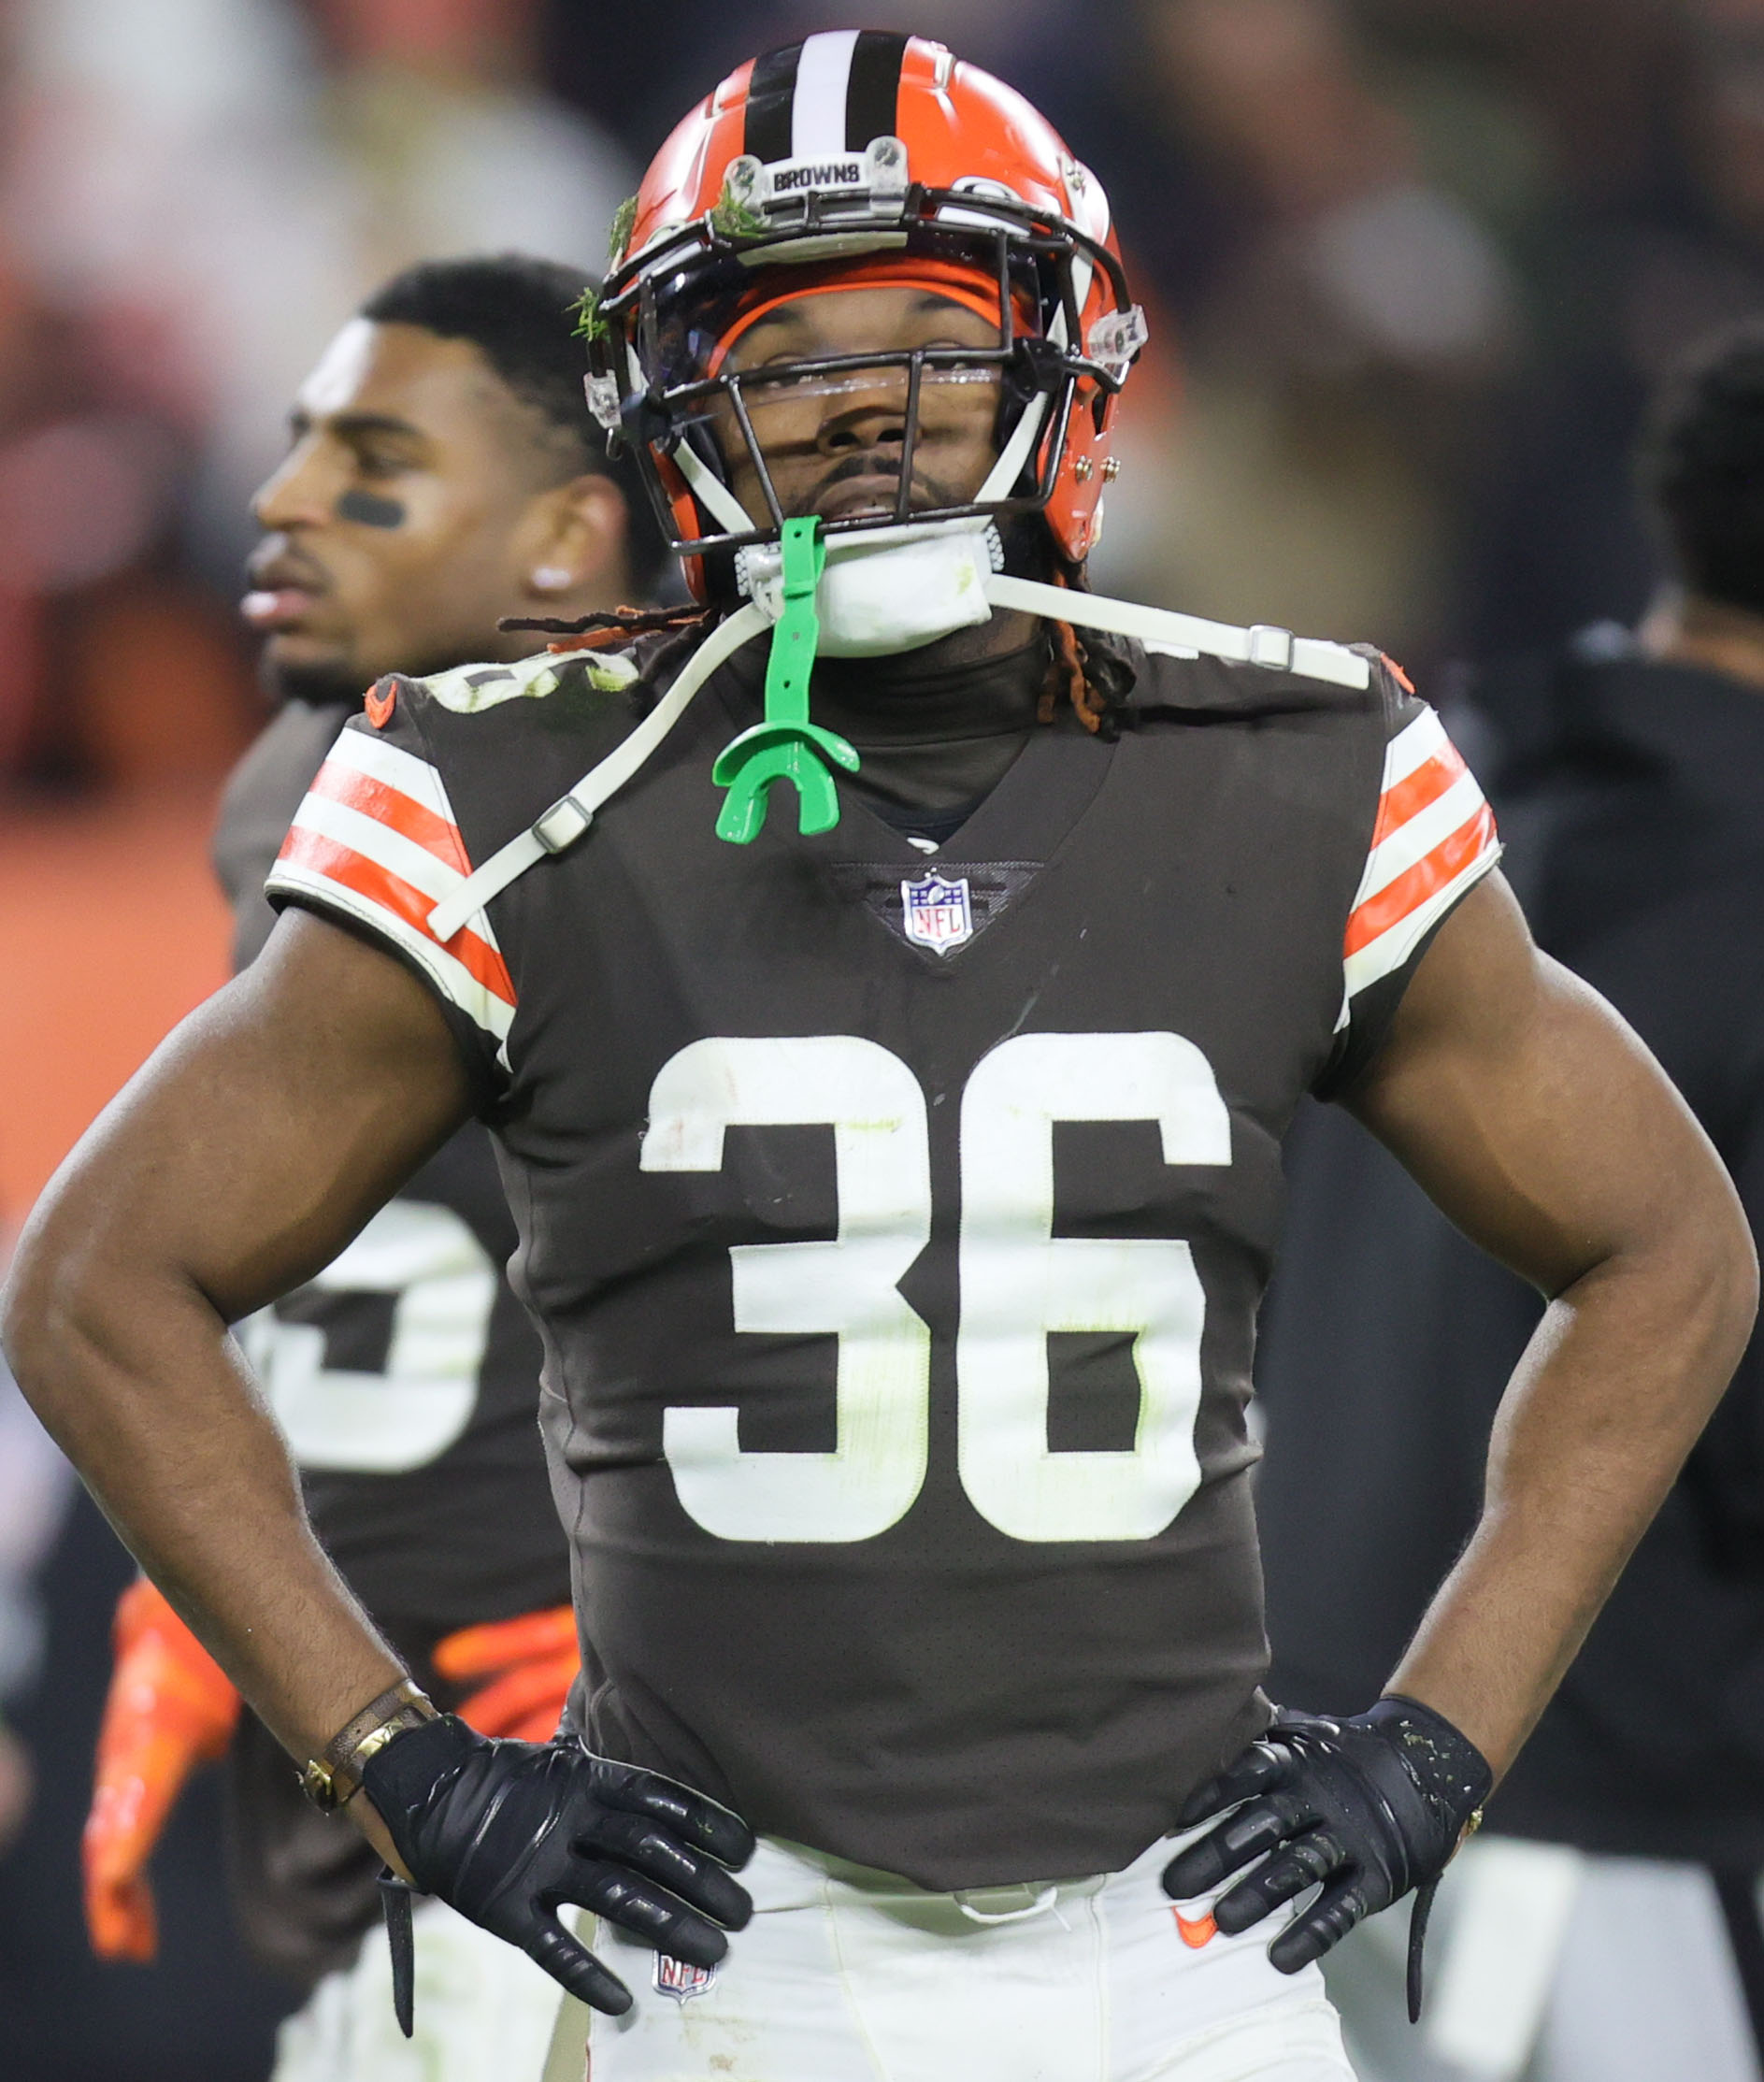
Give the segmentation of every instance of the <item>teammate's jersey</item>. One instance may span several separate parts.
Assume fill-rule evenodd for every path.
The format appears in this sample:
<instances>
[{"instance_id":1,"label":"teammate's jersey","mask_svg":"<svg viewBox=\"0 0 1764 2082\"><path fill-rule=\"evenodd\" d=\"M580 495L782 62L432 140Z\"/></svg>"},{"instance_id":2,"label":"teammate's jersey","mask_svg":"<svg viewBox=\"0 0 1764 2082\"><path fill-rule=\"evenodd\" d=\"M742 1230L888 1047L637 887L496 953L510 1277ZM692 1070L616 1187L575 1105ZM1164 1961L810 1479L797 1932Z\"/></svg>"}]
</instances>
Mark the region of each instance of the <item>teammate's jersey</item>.
<instances>
[{"instance_id":1,"label":"teammate's jersey","mask_svg":"<svg viewBox=\"0 0 1764 2082\"><path fill-rule=\"evenodd\" d=\"M316 1533L357 1595L425 1685L446 1702L453 1696L429 1664L435 1642L458 1629L568 1601L568 1555L551 1501L537 1414L540 1345L502 1272L516 1242L487 1132L473 1123L448 1142L317 1280L238 1326L238 1334L291 1444ZM377 1855L308 1806L280 1747L246 1716L234 1756L239 1899L255 1947L302 1976L341 1960L377 1912ZM235 770L214 840L215 866L235 910L235 966L253 960L274 921L262 885L302 798L354 706L288 704Z\"/></svg>"},{"instance_id":2,"label":"teammate's jersey","mask_svg":"<svg viewBox=\"0 0 1764 2082\"><path fill-rule=\"evenodd\" d=\"M1301 1093L1339 1087L1374 1051L1428 932L1497 856L1487 809L1434 717L1378 666L1370 691L1133 651L1138 684L1118 742L1043 728L953 839L930 858L846 791L837 829L805 840L784 798L751 847L716 840L712 758L757 712L757 648L712 679L657 753L575 846L527 872L442 948L427 912L623 738L646 690L622 655L385 682L339 739L296 821L268 889L375 934L434 989L476 1074L522 1239L514 1273L545 1338L544 1418L557 1500L573 1544L586 1671L581 1719L595 1747L673 1773L734 1803L758 1829L942 1888L1120 1868L1169 1826L1186 1791L1263 1726L1264 1644L1245 1424L1254 1323L1278 1226L1281 1138Z\"/></svg>"}]
</instances>

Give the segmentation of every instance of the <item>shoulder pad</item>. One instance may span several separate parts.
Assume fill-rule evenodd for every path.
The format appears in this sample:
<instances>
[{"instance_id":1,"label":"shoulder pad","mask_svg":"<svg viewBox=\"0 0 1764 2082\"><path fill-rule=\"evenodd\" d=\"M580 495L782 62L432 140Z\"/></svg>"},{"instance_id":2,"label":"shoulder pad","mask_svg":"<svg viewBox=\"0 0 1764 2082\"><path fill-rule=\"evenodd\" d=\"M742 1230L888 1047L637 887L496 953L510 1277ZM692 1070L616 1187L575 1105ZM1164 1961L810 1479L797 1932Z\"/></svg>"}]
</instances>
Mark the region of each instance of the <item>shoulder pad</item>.
<instances>
[{"instance_id":1,"label":"shoulder pad","mask_svg":"<svg viewBox=\"0 0 1764 2082\"><path fill-rule=\"evenodd\" d=\"M544 652L510 664L477 664L459 667L416 682L431 698L455 713L479 713L518 697L542 698L555 692L567 674L597 691L616 692L631 684L638 676L637 667L628 656L617 651L604 653L579 652L557 653Z\"/></svg>"}]
</instances>

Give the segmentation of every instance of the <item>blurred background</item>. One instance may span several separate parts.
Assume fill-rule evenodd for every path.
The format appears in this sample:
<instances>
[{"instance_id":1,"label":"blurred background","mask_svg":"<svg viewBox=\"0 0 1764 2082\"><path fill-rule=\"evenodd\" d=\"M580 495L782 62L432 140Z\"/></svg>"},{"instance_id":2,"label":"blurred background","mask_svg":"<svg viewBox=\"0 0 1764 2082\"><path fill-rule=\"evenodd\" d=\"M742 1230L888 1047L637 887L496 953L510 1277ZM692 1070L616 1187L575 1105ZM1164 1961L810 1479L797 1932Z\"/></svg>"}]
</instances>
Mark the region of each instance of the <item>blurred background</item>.
<instances>
[{"instance_id":1,"label":"blurred background","mask_svg":"<svg viewBox=\"0 0 1764 2082\"><path fill-rule=\"evenodd\" d=\"M1023 88L1105 182L1155 343L1130 387L1099 586L1209 615L1384 644L1437 699L1464 669L1641 613L1656 567L1629 495L1628 454L1645 392L1663 366L1713 324L1764 309L1764 0L922 0L918 6L560 0L3 0L0 29L0 1232L16 1227L56 1162L152 1044L224 975L226 918L206 861L218 782L265 715L236 611L251 490L278 459L292 391L353 303L415 257L512 248L597 266L612 210L677 116L743 55L818 28L863 22L934 35ZM0 1704L17 1735L1 1759L0 2072L18 2078L261 2077L281 1994L245 1967L226 1924L205 1802L186 1801L161 1860L162 1964L96 1969L78 1917L77 1844L122 1558L18 1404L0 1392Z\"/></svg>"}]
</instances>

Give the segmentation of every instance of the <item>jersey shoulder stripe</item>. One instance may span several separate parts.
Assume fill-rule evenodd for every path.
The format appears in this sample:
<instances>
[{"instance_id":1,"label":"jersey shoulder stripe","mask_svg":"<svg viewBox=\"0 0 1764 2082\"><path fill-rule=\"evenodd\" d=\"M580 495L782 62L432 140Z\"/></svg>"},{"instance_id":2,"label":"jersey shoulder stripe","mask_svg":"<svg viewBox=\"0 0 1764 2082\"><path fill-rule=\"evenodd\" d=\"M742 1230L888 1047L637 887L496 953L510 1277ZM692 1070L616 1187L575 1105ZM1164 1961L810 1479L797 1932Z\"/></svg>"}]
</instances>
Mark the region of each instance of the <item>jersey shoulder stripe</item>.
<instances>
[{"instance_id":1,"label":"jersey shoulder stripe","mask_svg":"<svg viewBox=\"0 0 1764 2082\"><path fill-rule=\"evenodd\" d=\"M1498 859L1500 850L1492 814L1481 790L1432 710L1424 708L1393 737L1385 750L1380 802L1365 869L1348 919L1343 944L1348 998L1401 968L1427 934Z\"/></svg>"},{"instance_id":2,"label":"jersey shoulder stripe","mask_svg":"<svg viewBox=\"0 0 1764 2082\"><path fill-rule=\"evenodd\" d=\"M270 897L301 897L338 911L392 944L418 966L440 994L499 1043L507 1038L515 1010L515 989L490 922L482 913L442 943L425 924L434 907L459 888L472 869L440 775L430 762L352 724L340 734L297 812L266 885Z\"/></svg>"}]
</instances>

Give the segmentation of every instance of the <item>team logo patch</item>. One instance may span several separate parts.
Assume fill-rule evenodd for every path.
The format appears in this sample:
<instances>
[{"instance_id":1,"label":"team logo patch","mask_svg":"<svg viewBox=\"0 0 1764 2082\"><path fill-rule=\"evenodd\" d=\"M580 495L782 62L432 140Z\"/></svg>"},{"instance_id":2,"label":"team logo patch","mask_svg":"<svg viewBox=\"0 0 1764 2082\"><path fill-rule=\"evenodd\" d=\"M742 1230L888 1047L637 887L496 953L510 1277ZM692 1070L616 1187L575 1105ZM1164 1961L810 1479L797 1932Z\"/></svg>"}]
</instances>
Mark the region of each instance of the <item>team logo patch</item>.
<instances>
[{"instance_id":1,"label":"team logo patch","mask_svg":"<svg viewBox=\"0 0 1764 2082\"><path fill-rule=\"evenodd\" d=\"M900 883L905 938L942 955L953 951L973 937L974 927L968 881L966 877L952 881L934 870L919 881L904 881Z\"/></svg>"},{"instance_id":2,"label":"team logo patch","mask_svg":"<svg viewBox=\"0 0 1764 2082\"><path fill-rule=\"evenodd\" d=\"M670 1997L681 2003L710 1989L717 1978L719 1969L700 1967L658 1951L654 1957L653 1984L657 1992Z\"/></svg>"},{"instance_id":3,"label":"team logo patch","mask_svg":"<svg viewBox=\"0 0 1764 2082\"><path fill-rule=\"evenodd\" d=\"M1217 1933L1217 1926L1211 1913L1198 1920L1192 1920L1184 1917L1179 1909L1172 1909L1179 1935L1185 1946L1193 1949L1203 1948Z\"/></svg>"}]
</instances>

